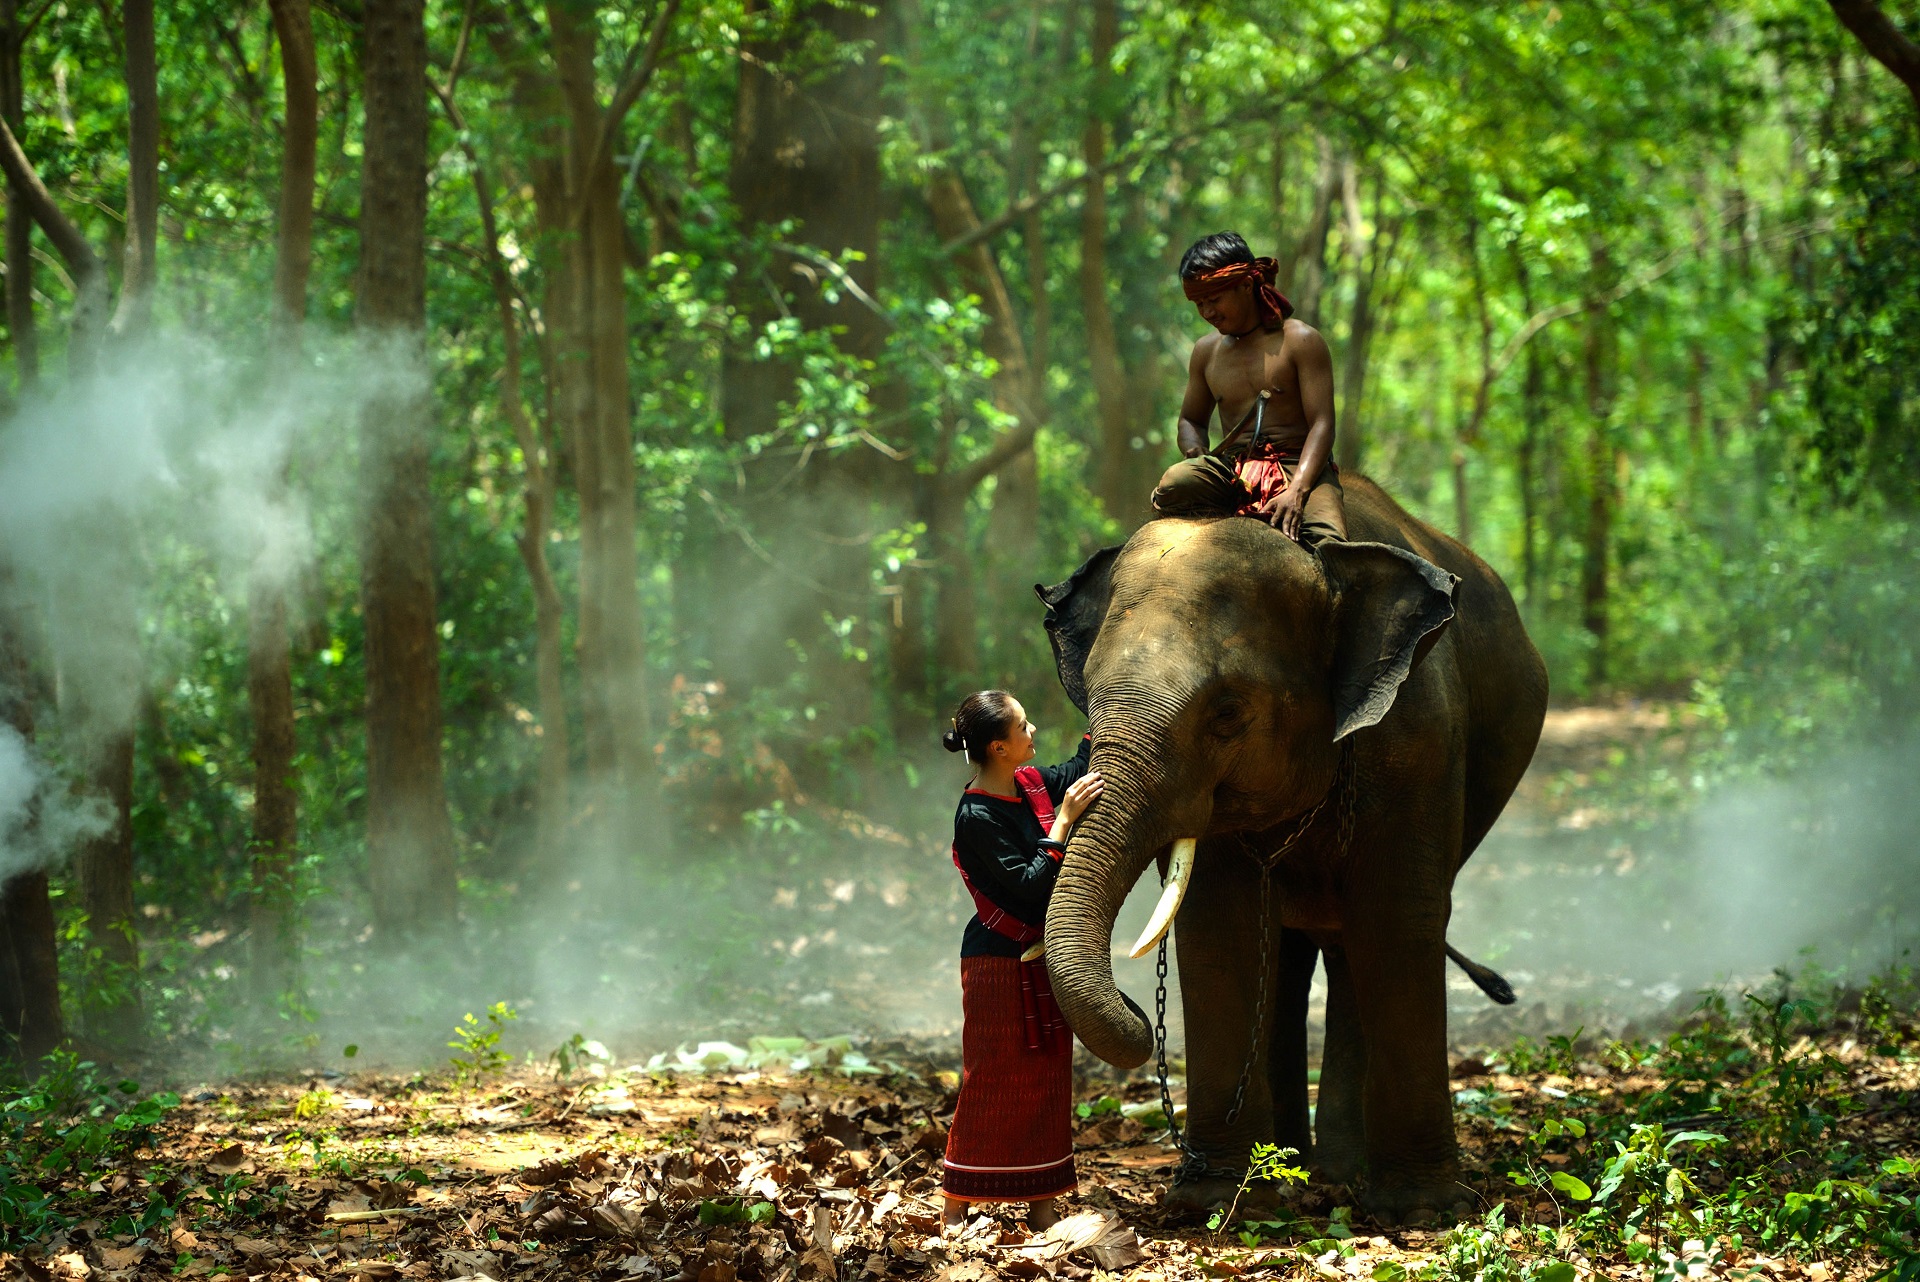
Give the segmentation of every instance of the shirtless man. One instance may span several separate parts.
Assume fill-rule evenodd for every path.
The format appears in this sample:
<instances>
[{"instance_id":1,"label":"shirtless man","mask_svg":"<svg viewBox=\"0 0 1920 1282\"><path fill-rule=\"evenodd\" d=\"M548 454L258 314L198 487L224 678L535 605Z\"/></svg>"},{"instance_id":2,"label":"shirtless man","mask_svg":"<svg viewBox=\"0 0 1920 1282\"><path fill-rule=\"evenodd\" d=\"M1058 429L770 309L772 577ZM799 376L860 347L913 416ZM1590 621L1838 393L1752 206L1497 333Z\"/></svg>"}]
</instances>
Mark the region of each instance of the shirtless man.
<instances>
[{"instance_id":1,"label":"shirtless man","mask_svg":"<svg viewBox=\"0 0 1920 1282\"><path fill-rule=\"evenodd\" d=\"M1195 344L1178 424L1178 440L1185 459L1166 471L1151 500L1158 514L1169 516L1245 515L1262 518L1309 549L1323 540L1346 538L1343 495L1337 467L1331 461L1335 416L1331 358L1325 339L1312 327L1291 317L1292 305L1272 287L1277 265L1271 258L1256 259L1240 234L1228 232L1204 237L1187 250L1178 269L1187 296L1216 331ZM1235 424L1217 449L1210 451L1208 426L1217 404L1224 425Z\"/></svg>"}]
</instances>

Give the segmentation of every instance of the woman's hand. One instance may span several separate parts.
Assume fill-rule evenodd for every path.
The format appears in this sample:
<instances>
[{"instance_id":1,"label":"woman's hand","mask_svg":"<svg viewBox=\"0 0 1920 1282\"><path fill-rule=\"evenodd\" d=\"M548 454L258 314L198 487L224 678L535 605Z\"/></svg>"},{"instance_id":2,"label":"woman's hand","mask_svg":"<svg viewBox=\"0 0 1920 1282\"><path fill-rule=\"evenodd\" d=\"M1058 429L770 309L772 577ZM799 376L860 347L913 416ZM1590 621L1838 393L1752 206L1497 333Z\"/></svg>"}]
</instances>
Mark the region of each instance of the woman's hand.
<instances>
[{"instance_id":1,"label":"woman's hand","mask_svg":"<svg viewBox=\"0 0 1920 1282\"><path fill-rule=\"evenodd\" d=\"M1099 773L1090 771L1067 788L1058 814L1068 827L1076 823L1089 806L1101 795L1104 784Z\"/></svg>"}]
</instances>

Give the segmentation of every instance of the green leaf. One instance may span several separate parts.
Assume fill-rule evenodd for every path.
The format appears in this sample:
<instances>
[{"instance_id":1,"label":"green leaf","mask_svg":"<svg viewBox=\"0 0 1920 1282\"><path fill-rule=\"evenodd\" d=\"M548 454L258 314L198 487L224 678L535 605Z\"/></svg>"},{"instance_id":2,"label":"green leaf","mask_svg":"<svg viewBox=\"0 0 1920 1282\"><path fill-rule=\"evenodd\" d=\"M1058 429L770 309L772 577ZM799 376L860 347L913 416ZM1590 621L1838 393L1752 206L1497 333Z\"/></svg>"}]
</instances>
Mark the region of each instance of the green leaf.
<instances>
[{"instance_id":1,"label":"green leaf","mask_svg":"<svg viewBox=\"0 0 1920 1282\"><path fill-rule=\"evenodd\" d=\"M1577 1268L1569 1261L1553 1261L1530 1273L1527 1278L1527 1282L1575 1282Z\"/></svg>"},{"instance_id":2,"label":"green leaf","mask_svg":"<svg viewBox=\"0 0 1920 1282\"><path fill-rule=\"evenodd\" d=\"M1405 1282L1409 1274L1403 1265L1395 1261L1385 1260L1377 1264L1371 1274L1373 1282Z\"/></svg>"},{"instance_id":3,"label":"green leaf","mask_svg":"<svg viewBox=\"0 0 1920 1282\"><path fill-rule=\"evenodd\" d=\"M1572 1174L1562 1171L1554 1171L1550 1177L1550 1182L1555 1189L1578 1201L1587 1201L1593 1197L1593 1191L1587 1183Z\"/></svg>"},{"instance_id":4,"label":"green leaf","mask_svg":"<svg viewBox=\"0 0 1920 1282\"><path fill-rule=\"evenodd\" d=\"M1678 1145L1690 1142L1706 1144L1723 1144L1727 1142L1726 1137L1718 1133L1703 1131L1683 1131L1668 1137L1665 1142L1665 1147L1669 1152Z\"/></svg>"},{"instance_id":5,"label":"green leaf","mask_svg":"<svg viewBox=\"0 0 1920 1282\"><path fill-rule=\"evenodd\" d=\"M360 1049L357 1044L348 1044L343 1049L343 1053L344 1057L350 1059L356 1057Z\"/></svg>"}]
</instances>

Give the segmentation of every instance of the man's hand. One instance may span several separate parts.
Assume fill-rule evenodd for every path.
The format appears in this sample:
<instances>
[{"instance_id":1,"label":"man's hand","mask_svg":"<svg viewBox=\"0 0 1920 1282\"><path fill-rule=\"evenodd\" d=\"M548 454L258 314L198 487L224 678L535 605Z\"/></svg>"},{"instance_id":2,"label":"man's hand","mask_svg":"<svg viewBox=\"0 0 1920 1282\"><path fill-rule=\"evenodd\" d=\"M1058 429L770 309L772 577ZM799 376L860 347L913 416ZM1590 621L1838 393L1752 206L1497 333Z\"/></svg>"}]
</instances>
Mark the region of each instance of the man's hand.
<instances>
[{"instance_id":1,"label":"man's hand","mask_svg":"<svg viewBox=\"0 0 1920 1282\"><path fill-rule=\"evenodd\" d=\"M1301 487L1290 483L1282 493L1257 509L1271 524L1289 538L1298 541L1304 511L1305 495Z\"/></svg>"},{"instance_id":2,"label":"man's hand","mask_svg":"<svg viewBox=\"0 0 1920 1282\"><path fill-rule=\"evenodd\" d=\"M1183 415L1177 424L1177 436L1179 447L1184 457L1189 459L1198 457L1207 451L1206 429Z\"/></svg>"}]
</instances>

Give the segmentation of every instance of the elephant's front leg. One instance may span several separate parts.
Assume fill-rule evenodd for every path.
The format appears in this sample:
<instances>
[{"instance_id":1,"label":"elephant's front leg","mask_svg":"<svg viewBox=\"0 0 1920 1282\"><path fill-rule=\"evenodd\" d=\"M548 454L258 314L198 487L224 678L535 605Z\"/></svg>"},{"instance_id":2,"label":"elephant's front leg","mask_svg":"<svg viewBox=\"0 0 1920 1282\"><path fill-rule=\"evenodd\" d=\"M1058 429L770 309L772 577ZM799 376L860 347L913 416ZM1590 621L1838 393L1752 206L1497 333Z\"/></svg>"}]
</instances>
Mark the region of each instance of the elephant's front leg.
<instances>
[{"instance_id":1,"label":"elephant's front leg","mask_svg":"<svg viewBox=\"0 0 1920 1282\"><path fill-rule=\"evenodd\" d=\"M1254 1143L1272 1141L1275 1121L1268 1075L1268 1046L1272 1033L1271 1014L1263 1020L1259 1006L1263 991L1270 1008L1277 996L1281 935L1276 895L1262 896L1257 865L1238 851L1203 851L1175 925L1187 1059L1187 1140L1213 1172L1201 1177L1189 1172L1168 1194L1169 1205L1198 1210L1232 1197ZM1260 944L1262 907L1269 915L1269 946L1262 960ZM1264 986L1258 972L1263 959L1268 971Z\"/></svg>"},{"instance_id":2,"label":"elephant's front leg","mask_svg":"<svg viewBox=\"0 0 1920 1282\"><path fill-rule=\"evenodd\" d=\"M1467 1201L1470 1194L1459 1182L1446 1049L1445 948L1445 903L1376 902L1365 919L1348 918L1344 947L1365 1048L1365 1076L1362 1090L1367 1176L1365 1207L1392 1223L1416 1212L1453 1210Z\"/></svg>"}]
</instances>

